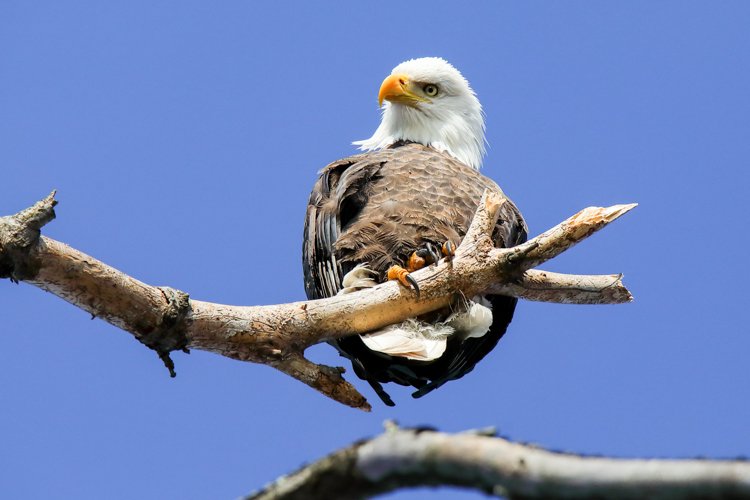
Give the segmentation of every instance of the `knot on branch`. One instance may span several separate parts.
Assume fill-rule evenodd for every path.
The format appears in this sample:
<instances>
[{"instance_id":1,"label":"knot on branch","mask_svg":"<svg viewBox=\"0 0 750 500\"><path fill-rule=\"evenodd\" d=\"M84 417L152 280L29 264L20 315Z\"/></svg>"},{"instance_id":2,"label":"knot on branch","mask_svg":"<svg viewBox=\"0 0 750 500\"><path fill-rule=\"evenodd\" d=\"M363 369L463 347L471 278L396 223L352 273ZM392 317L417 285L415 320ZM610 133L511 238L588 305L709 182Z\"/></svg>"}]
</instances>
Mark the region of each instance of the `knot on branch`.
<instances>
[{"instance_id":1,"label":"knot on branch","mask_svg":"<svg viewBox=\"0 0 750 500\"><path fill-rule=\"evenodd\" d=\"M140 342L157 352L159 356L169 371L171 377L175 377L174 363L168 354L173 351L180 350L189 354L187 347L188 339L186 333L188 325L186 318L191 309L188 293L167 287L157 287L163 294L167 302L167 307L162 316L160 324L151 332L139 338Z\"/></svg>"},{"instance_id":2,"label":"knot on branch","mask_svg":"<svg viewBox=\"0 0 750 500\"><path fill-rule=\"evenodd\" d=\"M41 265L38 261L29 257L30 251L39 240L42 227L55 218L54 206L58 203L54 198L55 190L50 195L33 206L14 215L0 218L0 278L8 278L17 283L22 280L33 279L37 274Z\"/></svg>"},{"instance_id":3,"label":"knot on branch","mask_svg":"<svg viewBox=\"0 0 750 500\"><path fill-rule=\"evenodd\" d=\"M526 269L521 267L524 262L529 256L530 253L539 247L539 243L535 240L531 240L515 247L508 249L503 249L499 259L499 267L503 274L507 276L517 275L518 278Z\"/></svg>"}]
</instances>

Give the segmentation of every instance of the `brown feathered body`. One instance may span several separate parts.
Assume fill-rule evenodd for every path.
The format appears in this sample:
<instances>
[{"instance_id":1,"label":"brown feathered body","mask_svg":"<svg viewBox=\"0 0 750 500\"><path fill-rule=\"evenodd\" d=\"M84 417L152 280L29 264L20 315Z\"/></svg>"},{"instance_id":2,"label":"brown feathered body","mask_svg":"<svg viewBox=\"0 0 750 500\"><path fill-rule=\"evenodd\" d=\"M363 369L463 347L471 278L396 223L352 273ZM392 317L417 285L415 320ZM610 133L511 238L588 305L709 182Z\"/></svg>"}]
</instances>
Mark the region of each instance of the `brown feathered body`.
<instances>
[{"instance_id":1,"label":"brown feathered body","mask_svg":"<svg viewBox=\"0 0 750 500\"><path fill-rule=\"evenodd\" d=\"M486 188L502 194L500 187L493 181L447 154L416 143L400 142L388 148L339 160L324 168L310 196L304 230L303 263L307 296L311 299L333 296L341 290L343 277L358 264L364 263L377 274L378 281L383 281L389 268L394 265L404 266L411 254L429 243L438 248L447 240L458 246L468 229L482 194ZM486 296L492 304L493 323L489 332L481 338L449 341L447 350L438 360L427 363L370 351L357 335L332 342L351 361L358 376L369 381L387 405L393 404L379 383L390 381L420 389L413 396L418 397L450 380L462 377L494 347L512 318L517 299L501 296ZM514 246L526 240L527 229L521 214L511 201L507 200L503 207L492 237L498 247ZM445 317L438 312L427 319L432 321Z\"/></svg>"}]
</instances>

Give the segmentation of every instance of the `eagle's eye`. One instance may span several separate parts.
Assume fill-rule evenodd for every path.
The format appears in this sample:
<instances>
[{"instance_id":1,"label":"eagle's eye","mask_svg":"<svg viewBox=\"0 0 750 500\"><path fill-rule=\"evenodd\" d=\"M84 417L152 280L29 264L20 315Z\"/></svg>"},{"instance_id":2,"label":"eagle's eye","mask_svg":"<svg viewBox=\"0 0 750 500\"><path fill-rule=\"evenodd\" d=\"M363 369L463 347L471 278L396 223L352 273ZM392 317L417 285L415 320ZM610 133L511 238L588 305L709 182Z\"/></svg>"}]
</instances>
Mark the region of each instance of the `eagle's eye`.
<instances>
[{"instance_id":1,"label":"eagle's eye","mask_svg":"<svg viewBox=\"0 0 750 500\"><path fill-rule=\"evenodd\" d=\"M424 86L423 90L426 95L430 97L434 97L438 95L438 88L436 85L432 84L428 84Z\"/></svg>"}]
</instances>

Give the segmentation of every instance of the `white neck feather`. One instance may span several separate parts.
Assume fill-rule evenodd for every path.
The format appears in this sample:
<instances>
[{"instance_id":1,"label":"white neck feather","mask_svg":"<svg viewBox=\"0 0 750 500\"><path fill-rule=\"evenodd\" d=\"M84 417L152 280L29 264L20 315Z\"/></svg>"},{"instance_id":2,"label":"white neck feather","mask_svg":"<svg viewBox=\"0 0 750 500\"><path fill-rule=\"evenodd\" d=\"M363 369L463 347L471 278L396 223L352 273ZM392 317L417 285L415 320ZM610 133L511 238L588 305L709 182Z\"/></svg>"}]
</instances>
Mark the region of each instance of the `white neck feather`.
<instances>
[{"instance_id":1,"label":"white neck feather","mask_svg":"<svg viewBox=\"0 0 750 500\"><path fill-rule=\"evenodd\" d=\"M484 118L479 101L470 90L453 102L442 101L439 106L421 105L417 108L398 103L386 102L380 125L371 138L351 143L366 151L384 148L400 140L410 140L446 152L472 168L480 169L485 150Z\"/></svg>"}]
</instances>

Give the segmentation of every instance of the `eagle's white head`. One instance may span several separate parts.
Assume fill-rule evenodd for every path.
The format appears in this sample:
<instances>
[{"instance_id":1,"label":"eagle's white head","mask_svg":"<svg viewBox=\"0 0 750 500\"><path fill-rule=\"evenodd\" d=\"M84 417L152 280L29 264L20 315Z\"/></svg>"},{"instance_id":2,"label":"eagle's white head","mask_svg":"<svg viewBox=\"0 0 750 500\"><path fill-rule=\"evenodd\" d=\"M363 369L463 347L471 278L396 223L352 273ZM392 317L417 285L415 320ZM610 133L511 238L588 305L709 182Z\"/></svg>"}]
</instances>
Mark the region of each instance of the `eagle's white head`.
<instances>
[{"instance_id":1,"label":"eagle's white head","mask_svg":"<svg viewBox=\"0 0 750 500\"><path fill-rule=\"evenodd\" d=\"M448 153L476 170L480 168L485 150L484 117L480 103L468 82L452 65L440 58L430 57L410 60L398 65L384 81L380 89L379 100L381 106L386 101L381 123L372 138L352 143L364 150L372 150L386 147L400 140L413 141Z\"/></svg>"}]
</instances>

